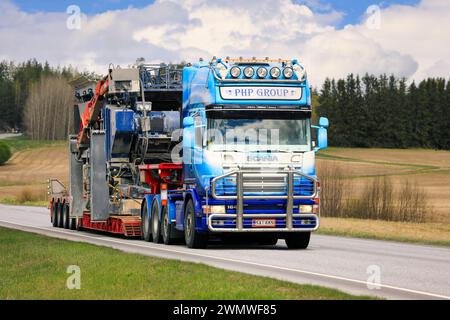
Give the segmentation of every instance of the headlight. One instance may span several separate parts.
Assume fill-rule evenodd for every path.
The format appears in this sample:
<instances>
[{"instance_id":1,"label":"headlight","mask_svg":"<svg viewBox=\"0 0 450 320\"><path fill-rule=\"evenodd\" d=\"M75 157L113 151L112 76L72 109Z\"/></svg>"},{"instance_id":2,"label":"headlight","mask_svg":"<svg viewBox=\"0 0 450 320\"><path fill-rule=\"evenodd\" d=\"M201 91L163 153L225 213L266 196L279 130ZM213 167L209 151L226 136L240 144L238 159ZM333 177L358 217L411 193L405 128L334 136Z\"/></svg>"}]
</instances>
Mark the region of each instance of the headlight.
<instances>
[{"instance_id":1,"label":"headlight","mask_svg":"<svg viewBox=\"0 0 450 320\"><path fill-rule=\"evenodd\" d=\"M226 213L226 209L224 205L212 205L208 206L204 205L203 208L204 215L205 214L224 214Z\"/></svg>"},{"instance_id":2,"label":"headlight","mask_svg":"<svg viewBox=\"0 0 450 320\"><path fill-rule=\"evenodd\" d=\"M226 67L221 63L220 62L217 66L217 68L222 79L225 79L228 72Z\"/></svg>"},{"instance_id":3,"label":"headlight","mask_svg":"<svg viewBox=\"0 0 450 320\"><path fill-rule=\"evenodd\" d=\"M306 77L306 73L305 69L300 66L301 65L295 64L293 67L293 69L299 81L304 81Z\"/></svg>"},{"instance_id":4,"label":"headlight","mask_svg":"<svg viewBox=\"0 0 450 320\"><path fill-rule=\"evenodd\" d=\"M286 79L290 79L292 77L293 73L293 69L289 67L288 67L283 70L283 74Z\"/></svg>"},{"instance_id":5,"label":"headlight","mask_svg":"<svg viewBox=\"0 0 450 320\"><path fill-rule=\"evenodd\" d=\"M144 110L146 111L150 111L152 107L152 105L150 102L149 104L145 104L144 106Z\"/></svg>"},{"instance_id":6,"label":"headlight","mask_svg":"<svg viewBox=\"0 0 450 320\"><path fill-rule=\"evenodd\" d=\"M239 77L241 73L241 69L240 68L235 66L231 68L230 73L233 78L237 78Z\"/></svg>"},{"instance_id":7,"label":"headlight","mask_svg":"<svg viewBox=\"0 0 450 320\"><path fill-rule=\"evenodd\" d=\"M272 78L278 78L280 76L281 72L279 68L277 67L275 67L270 70L270 74Z\"/></svg>"},{"instance_id":8,"label":"headlight","mask_svg":"<svg viewBox=\"0 0 450 320\"><path fill-rule=\"evenodd\" d=\"M257 69L257 74L259 78L265 78L267 76L268 72L266 68L262 67L261 67Z\"/></svg>"},{"instance_id":9,"label":"headlight","mask_svg":"<svg viewBox=\"0 0 450 320\"><path fill-rule=\"evenodd\" d=\"M251 67L246 67L244 70L244 76L247 78L252 78L254 75L254 69Z\"/></svg>"},{"instance_id":10,"label":"headlight","mask_svg":"<svg viewBox=\"0 0 450 320\"><path fill-rule=\"evenodd\" d=\"M312 213L313 209L313 206L311 205L299 205L299 212L302 213L307 214Z\"/></svg>"},{"instance_id":11,"label":"headlight","mask_svg":"<svg viewBox=\"0 0 450 320\"><path fill-rule=\"evenodd\" d=\"M137 110L139 111L143 111L144 110L144 106L141 104L137 104Z\"/></svg>"}]
</instances>

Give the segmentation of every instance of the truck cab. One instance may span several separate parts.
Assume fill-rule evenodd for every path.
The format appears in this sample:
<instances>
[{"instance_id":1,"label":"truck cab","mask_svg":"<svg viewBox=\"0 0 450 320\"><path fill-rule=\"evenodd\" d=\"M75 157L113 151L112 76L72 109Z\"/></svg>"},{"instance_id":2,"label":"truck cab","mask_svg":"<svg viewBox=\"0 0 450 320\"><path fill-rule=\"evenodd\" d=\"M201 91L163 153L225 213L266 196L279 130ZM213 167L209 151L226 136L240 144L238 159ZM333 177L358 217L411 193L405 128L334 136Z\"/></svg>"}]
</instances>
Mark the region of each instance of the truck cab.
<instances>
[{"instance_id":1,"label":"truck cab","mask_svg":"<svg viewBox=\"0 0 450 320\"><path fill-rule=\"evenodd\" d=\"M188 246L204 246L209 235L217 235L225 238L230 234L248 235L267 243L273 243L283 237L290 248L307 248L309 241L310 233L319 227L319 199L320 187L315 170L315 152L327 147L326 129L329 121L321 117L318 127L311 124L311 94L305 69L297 60L281 60L233 59L214 59L209 63L201 62L183 69L183 147L184 209L176 218L178 226L182 225ZM317 147L312 141L312 130L317 130Z\"/></svg>"}]
</instances>

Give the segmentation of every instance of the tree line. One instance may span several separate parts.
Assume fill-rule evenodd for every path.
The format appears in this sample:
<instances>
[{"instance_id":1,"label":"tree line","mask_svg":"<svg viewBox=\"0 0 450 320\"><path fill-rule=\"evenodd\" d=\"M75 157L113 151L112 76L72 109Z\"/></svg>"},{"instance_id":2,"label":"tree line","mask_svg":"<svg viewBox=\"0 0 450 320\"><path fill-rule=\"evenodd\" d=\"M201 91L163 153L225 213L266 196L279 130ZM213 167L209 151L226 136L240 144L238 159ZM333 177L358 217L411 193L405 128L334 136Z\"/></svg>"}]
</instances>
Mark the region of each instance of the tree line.
<instances>
[{"instance_id":1,"label":"tree line","mask_svg":"<svg viewBox=\"0 0 450 320\"><path fill-rule=\"evenodd\" d=\"M408 83L406 79L386 75L376 76L367 74L362 77L351 74L342 79L326 79L320 89L313 90L313 103L316 116L325 116L330 119L329 144L333 146L354 147L377 147L398 148L417 147L450 150L450 82L440 78L429 78L417 83ZM25 132L31 139L45 139L50 140L65 139L71 126L73 94L69 81L81 75L92 76L92 74L81 74L71 67L53 68L47 63L41 63L34 59L18 64L6 61L0 62L0 131L15 129Z\"/></svg>"},{"instance_id":2,"label":"tree line","mask_svg":"<svg viewBox=\"0 0 450 320\"><path fill-rule=\"evenodd\" d=\"M32 85L40 81L42 78L57 77L66 82L73 77L76 71L72 67L52 68L48 62L41 63L34 59L25 62L17 64L13 62L5 61L0 62L0 115L0 130L15 128L20 129L24 129L24 110L30 91Z\"/></svg>"},{"instance_id":3,"label":"tree line","mask_svg":"<svg viewBox=\"0 0 450 320\"><path fill-rule=\"evenodd\" d=\"M68 82L81 74L77 70L71 67L53 68L47 62L41 63L34 59L18 64L6 61L0 62L0 131L18 130L25 133L28 137L34 140L57 140L66 139L71 126L72 108L74 101L73 90Z\"/></svg>"},{"instance_id":4,"label":"tree line","mask_svg":"<svg viewBox=\"0 0 450 320\"><path fill-rule=\"evenodd\" d=\"M418 83L412 82L408 84L406 79L386 75L376 76L367 74L361 77L350 74L344 79L326 79L320 91L314 90L317 97L317 116L326 116L330 119L329 142L331 146L354 147L371 147L404 148L414 147L440 149L450 149L450 82L440 78L428 78Z\"/></svg>"}]
</instances>

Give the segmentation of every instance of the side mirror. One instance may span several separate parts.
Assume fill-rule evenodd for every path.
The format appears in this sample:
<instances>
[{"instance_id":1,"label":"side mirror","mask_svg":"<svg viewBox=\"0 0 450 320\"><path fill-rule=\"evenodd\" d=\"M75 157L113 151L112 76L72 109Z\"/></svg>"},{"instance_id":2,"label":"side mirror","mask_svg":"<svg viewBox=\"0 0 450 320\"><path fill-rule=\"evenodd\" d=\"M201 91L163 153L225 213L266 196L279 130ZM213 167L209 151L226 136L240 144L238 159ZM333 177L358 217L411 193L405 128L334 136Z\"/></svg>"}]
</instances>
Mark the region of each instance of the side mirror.
<instances>
[{"instance_id":1,"label":"side mirror","mask_svg":"<svg viewBox=\"0 0 450 320\"><path fill-rule=\"evenodd\" d=\"M319 125L317 126L311 126L316 129L317 129L317 146L313 145L314 151L316 152L322 149L326 149L328 147L327 130L328 126L329 128L329 122L328 118L323 117L319 117Z\"/></svg>"},{"instance_id":2,"label":"side mirror","mask_svg":"<svg viewBox=\"0 0 450 320\"><path fill-rule=\"evenodd\" d=\"M320 117L319 120L319 127L328 128L329 126L329 122L328 118L324 117Z\"/></svg>"},{"instance_id":3,"label":"side mirror","mask_svg":"<svg viewBox=\"0 0 450 320\"><path fill-rule=\"evenodd\" d=\"M328 147L327 133L327 129L323 127L319 127L317 136L318 144L317 148L318 150L325 149Z\"/></svg>"}]
</instances>

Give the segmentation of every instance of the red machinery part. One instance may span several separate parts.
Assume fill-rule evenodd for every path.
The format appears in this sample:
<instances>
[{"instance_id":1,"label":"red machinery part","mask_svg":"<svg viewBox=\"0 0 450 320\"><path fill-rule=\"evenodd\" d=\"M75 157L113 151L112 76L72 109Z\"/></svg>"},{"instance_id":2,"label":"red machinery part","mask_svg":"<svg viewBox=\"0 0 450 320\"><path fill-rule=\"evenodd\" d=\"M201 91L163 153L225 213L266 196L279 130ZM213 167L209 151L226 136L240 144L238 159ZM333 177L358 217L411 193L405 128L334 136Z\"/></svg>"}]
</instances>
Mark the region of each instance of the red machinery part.
<instances>
[{"instance_id":1,"label":"red machinery part","mask_svg":"<svg viewBox=\"0 0 450 320\"><path fill-rule=\"evenodd\" d=\"M108 91L109 85L109 81L107 77L104 79L99 81L96 86L95 90L95 94L93 98L88 103L81 117L80 129L78 137L78 146L89 143L89 129L91 125L95 123L98 119L99 114L104 102L105 95Z\"/></svg>"},{"instance_id":2,"label":"red machinery part","mask_svg":"<svg viewBox=\"0 0 450 320\"><path fill-rule=\"evenodd\" d=\"M141 237L141 220L140 216L112 216L103 222L91 222L91 215L88 213L84 213L81 222L81 228L107 232L117 234L122 234L128 237Z\"/></svg>"},{"instance_id":3,"label":"red machinery part","mask_svg":"<svg viewBox=\"0 0 450 320\"><path fill-rule=\"evenodd\" d=\"M152 164L140 165L139 169L141 173L141 182L147 184L151 189L151 193L156 194L160 193L160 186L162 182L168 185L170 189L176 188L182 186L182 164L166 163L160 164Z\"/></svg>"}]
</instances>

